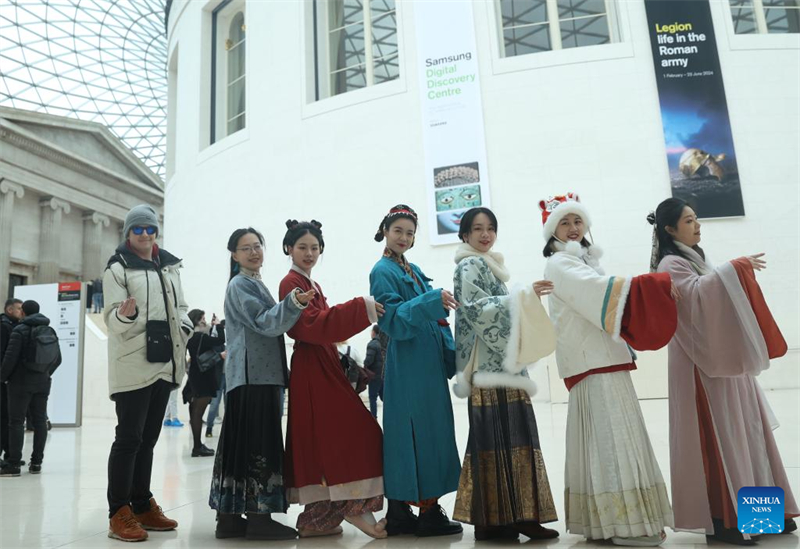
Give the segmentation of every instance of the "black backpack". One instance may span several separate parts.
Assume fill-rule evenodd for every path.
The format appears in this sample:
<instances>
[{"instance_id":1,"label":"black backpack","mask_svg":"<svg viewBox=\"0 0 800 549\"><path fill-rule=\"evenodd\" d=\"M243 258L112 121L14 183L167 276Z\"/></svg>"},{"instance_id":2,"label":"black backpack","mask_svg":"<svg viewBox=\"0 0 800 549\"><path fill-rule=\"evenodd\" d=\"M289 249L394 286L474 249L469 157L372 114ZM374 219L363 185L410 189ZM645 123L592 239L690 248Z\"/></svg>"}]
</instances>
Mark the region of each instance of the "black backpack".
<instances>
[{"instance_id":1,"label":"black backpack","mask_svg":"<svg viewBox=\"0 0 800 549\"><path fill-rule=\"evenodd\" d=\"M49 326L37 326L32 329L30 339L27 356L25 362L25 366L32 371L40 373L52 373L59 366L60 356L59 340L55 330Z\"/></svg>"},{"instance_id":2,"label":"black backpack","mask_svg":"<svg viewBox=\"0 0 800 549\"><path fill-rule=\"evenodd\" d=\"M350 355L350 346L348 346L346 353L339 352L340 357L340 361L346 377L347 377L350 382L356 382L358 378L357 370L358 366L356 362Z\"/></svg>"}]
</instances>

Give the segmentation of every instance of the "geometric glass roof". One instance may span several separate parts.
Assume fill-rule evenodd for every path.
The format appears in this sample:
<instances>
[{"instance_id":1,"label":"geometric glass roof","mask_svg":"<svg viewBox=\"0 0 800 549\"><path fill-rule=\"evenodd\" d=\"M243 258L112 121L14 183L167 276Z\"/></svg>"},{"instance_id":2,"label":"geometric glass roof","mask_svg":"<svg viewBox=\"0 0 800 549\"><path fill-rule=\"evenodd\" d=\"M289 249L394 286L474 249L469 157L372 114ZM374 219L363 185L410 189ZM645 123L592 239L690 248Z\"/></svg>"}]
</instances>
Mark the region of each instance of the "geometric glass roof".
<instances>
[{"instance_id":1,"label":"geometric glass roof","mask_svg":"<svg viewBox=\"0 0 800 549\"><path fill-rule=\"evenodd\" d=\"M154 172L163 179L165 172L167 76L166 71L167 43L164 18L165 0L0 0L0 105L98 122L106 126Z\"/></svg>"}]
</instances>

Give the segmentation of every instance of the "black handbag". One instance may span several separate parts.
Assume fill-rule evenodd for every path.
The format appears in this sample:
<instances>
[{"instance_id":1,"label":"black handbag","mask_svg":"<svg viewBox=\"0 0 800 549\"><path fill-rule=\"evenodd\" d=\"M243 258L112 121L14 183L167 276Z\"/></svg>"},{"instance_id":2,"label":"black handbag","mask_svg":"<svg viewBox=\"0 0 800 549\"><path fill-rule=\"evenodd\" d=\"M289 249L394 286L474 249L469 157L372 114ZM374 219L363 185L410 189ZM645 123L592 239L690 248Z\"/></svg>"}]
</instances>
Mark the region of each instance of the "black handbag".
<instances>
[{"instance_id":1,"label":"black handbag","mask_svg":"<svg viewBox=\"0 0 800 549\"><path fill-rule=\"evenodd\" d=\"M153 363L163 363L171 361L173 357L172 350L172 338L171 336L169 322L164 320L147 320L145 329L146 335L146 357L148 362Z\"/></svg>"},{"instance_id":2,"label":"black handbag","mask_svg":"<svg viewBox=\"0 0 800 549\"><path fill-rule=\"evenodd\" d=\"M169 321L165 320L149 320L149 274L146 270L147 297L146 310L146 323L145 327L146 339L146 358L149 363L165 363L173 360L173 340L171 334ZM159 271L155 270L162 287L162 295L165 301L165 307L167 307L164 284Z\"/></svg>"},{"instance_id":3,"label":"black handbag","mask_svg":"<svg viewBox=\"0 0 800 549\"><path fill-rule=\"evenodd\" d=\"M196 362L200 372L206 372L215 368L223 366L224 360L220 353L213 349L208 350L198 354ZM202 344L202 339L204 334L201 334L198 344L198 351Z\"/></svg>"}]
</instances>

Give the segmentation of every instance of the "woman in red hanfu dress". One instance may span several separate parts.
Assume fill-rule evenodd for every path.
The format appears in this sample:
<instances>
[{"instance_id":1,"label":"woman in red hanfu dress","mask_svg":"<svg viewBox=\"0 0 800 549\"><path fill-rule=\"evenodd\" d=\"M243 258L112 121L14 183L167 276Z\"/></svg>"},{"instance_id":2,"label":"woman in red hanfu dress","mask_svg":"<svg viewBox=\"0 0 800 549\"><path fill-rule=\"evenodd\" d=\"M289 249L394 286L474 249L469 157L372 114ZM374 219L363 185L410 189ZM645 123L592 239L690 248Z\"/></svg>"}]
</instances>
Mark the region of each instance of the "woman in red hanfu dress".
<instances>
[{"instance_id":1,"label":"woman in red hanfu dress","mask_svg":"<svg viewBox=\"0 0 800 549\"><path fill-rule=\"evenodd\" d=\"M655 228L651 270L670 274L682 297L678 305L678 330L669 345L669 406L672 491L676 529L705 532L708 538L734 545L755 545L760 530L738 522L736 504L739 489L746 486L778 486L784 490L784 524L771 524L763 533L789 534L798 528L793 519L800 514L772 431L777 423L757 379L758 374L770 366L770 360L787 354L787 345L765 301L753 271L764 268L763 254L740 258L714 267L700 247L700 224L693 209L682 199L671 198L662 202L648 220Z\"/></svg>"},{"instance_id":2,"label":"woman in red hanfu dress","mask_svg":"<svg viewBox=\"0 0 800 549\"><path fill-rule=\"evenodd\" d=\"M329 308L321 288L311 277L311 271L325 247L320 225L317 221L306 222L288 221L283 251L293 259L292 268L280 284L280 295L288 294L296 288L313 288L318 292L288 334L295 342L291 366L285 472L289 502L306 505L296 524L301 538L342 533L341 522L346 520L373 538L386 538L385 521L376 522L373 513L383 508L382 432L379 425L354 391L343 372L335 343L350 338L375 323L384 309L370 297L361 297Z\"/></svg>"}]
</instances>

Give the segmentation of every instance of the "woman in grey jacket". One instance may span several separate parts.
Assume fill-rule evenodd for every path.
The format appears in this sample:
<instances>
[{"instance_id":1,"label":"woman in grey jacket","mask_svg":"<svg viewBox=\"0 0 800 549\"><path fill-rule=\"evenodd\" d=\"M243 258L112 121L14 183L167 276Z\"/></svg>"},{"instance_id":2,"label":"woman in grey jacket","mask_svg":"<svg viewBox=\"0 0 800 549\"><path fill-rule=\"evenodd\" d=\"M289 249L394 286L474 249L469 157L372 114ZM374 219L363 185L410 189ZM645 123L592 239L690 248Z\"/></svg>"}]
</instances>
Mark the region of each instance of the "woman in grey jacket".
<instances>
[{"instance_id":1,"label":"woman in grey jacket","mask_svg":"<svg viewBox=\"0 0 800 549\"><path fill-rule=\"evenodd\" d=\"M253 228L235 230L228 241L228 249L231 253L231 276L226 293L225 306L227 353L225 371L227 390L226 410L214 465L209 505L218 512L216 538L245 537L252 539L293 539L298 535L295 530L271 519L271 512L285 513L288 507L283 480L283 462L284 458L280 395L289 381L283 334L293 326L315 293L296 290L278 304L261 280L260 271L263 261L264 237Z\"/></svg>"}]
</instances>

